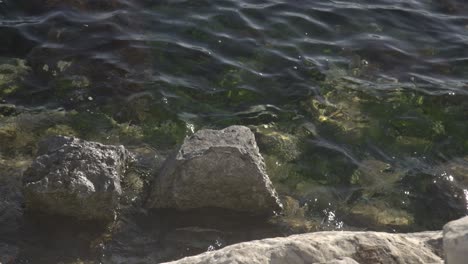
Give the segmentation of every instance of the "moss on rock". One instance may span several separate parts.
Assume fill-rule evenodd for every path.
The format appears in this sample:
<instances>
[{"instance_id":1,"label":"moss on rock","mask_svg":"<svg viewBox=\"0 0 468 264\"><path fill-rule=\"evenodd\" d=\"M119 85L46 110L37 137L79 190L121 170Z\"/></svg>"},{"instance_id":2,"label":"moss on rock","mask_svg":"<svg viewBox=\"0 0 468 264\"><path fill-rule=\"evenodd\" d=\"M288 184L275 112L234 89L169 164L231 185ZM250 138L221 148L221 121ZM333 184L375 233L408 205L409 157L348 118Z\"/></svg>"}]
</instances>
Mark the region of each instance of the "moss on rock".
<instances>
[{"instance_id":1,"label":"moss on rock","mask_svg":"<svg viewBox=\"0 0 468 264\"><path fill-rule=\"evenodd\" d=\"M379 201L373 202L360 202L350 207L345 219L349 224L369 228L375 230L387 230L396 229L400 231L409 230L414 223L414 218L411 214L404 210L390 207L384 203Z\"/></svg>"}]
</instances>

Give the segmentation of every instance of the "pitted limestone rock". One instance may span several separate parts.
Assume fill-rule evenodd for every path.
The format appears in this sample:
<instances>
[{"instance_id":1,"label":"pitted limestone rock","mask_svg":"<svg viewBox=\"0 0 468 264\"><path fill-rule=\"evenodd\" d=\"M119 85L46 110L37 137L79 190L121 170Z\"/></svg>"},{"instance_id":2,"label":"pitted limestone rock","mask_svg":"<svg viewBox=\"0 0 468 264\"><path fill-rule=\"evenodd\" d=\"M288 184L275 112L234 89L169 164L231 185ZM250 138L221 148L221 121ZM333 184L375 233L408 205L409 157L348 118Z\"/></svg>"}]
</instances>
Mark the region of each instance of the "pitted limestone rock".
<instances>
[{"instance_id":1,"label":"pitted limestone rock","mask_svg":"<svg viewBox=\"0 0 468 264\"><path fill-rule=\"evenodd\" d=\"M114 219L119 197L122 193L121 182L130 158L129 152L122 146L109 146L94 142L90 142L71 137L57 136L48 138L40 143L38 156L24 174L23 183L26 204L28 209L34 211L40 211L45 213L71 216L86 220L93 220L108 221Z\"/></svg>"}]
</instances>

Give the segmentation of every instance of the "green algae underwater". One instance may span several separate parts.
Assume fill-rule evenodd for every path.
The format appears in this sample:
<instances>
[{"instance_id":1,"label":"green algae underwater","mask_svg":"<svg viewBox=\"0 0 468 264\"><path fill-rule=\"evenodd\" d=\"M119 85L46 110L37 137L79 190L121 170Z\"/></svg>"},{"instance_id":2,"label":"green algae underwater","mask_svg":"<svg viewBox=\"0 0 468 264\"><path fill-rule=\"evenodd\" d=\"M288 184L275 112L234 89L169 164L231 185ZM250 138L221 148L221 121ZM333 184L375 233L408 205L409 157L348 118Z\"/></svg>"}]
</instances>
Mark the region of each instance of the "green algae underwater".
<instances>
[{"instance_id":1,"label":"green algae underwater","mask_svg":"<svg viewBox=\"0 0 468 264\"><path fill-rule=\"evenodd\" d=\"M49 135L67 135L108 144L122 144L157 164L195 131L202 128L220 129L230 125L246 125L254 132L269 175L285 206L283 214L253 225L260 230L265 226L274 226L283 235L324 230L371 230L401 232L440 229L446 222L468 214L468 100L466 44L454 36L466 33L467 17L462 8L454 10L423 1L416 7L378 1L373 6L363 0L357 10L347 0L342 3L291 3L243 1L140 1L136 4L117 0L98 6L89 1L46 1L26 8L21 2L0 2L0 30L4 44L0 52L0 196L6 201L21 201L21 174L35 156L38 142ZM150 166L132 171L124 185L131 197L122 198L128 206L142 202L142 195L154 172ZM1 215L0 235L13 237L24 221L21 208L12 208L14 217ZM113 239L113 231L97 235L87 227L76 247L89 248ZM436 33L428 41L427 28ZM73 260L82 253L72 252ZM28 258L38 253L28 251ZM426 10L427 15L413 10Z\"/></svg>"}]
</instances>

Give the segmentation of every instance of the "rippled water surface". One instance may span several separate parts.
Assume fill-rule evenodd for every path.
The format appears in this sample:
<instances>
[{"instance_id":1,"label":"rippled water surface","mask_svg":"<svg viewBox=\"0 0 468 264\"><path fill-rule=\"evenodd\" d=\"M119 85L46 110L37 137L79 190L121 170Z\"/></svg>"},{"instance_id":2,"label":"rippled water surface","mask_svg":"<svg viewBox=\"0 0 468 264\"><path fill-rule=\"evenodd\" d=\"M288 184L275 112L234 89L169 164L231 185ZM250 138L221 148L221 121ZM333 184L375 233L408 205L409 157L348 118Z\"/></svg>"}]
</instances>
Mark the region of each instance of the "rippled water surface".
<instances>
[{"instance_id":1,"label":"rippled water surface","mask_svg":"<svg viewBox=\"0 0 468 264\"><path fill-rule=\"evenodd\" d=\"M347 229L401 231L439 229L445 222L466 214L468 197L468 4L462 0L365 0L321 1L171 0L162 1L86 0L0 0L0 184L0 254L11 255L11 263L33 263L37 256L44 256L44 263L63 261L105 259L111 263L137 261L146 262L172 259L206 250L205 241L213 249L230 243L257 238L327 229ZM56 134L72 135L109 144L122 144L144 155L165 155L183 141L184 137L201 128L221 128L234 124L249 125L255 133L273 182L288 208L283 215L269 220L246 220L240 227L218 227L226 233L216 233L208 223L201 229L188 229L186 222L168 225L177 232L158 233L151 237L145 229L187 216L137 217L145 220L121 220L124 230L113 238L104 238L87 226L74 243L68 238L78 236L71 231L53 233L58 241L70 241L61 245L43 243L41 220L23 213L20 188L21 172L35 155L36 143L45 136ZM198 245L180 246L195 233L201 235Z\"/></svg>"}]
</instances>

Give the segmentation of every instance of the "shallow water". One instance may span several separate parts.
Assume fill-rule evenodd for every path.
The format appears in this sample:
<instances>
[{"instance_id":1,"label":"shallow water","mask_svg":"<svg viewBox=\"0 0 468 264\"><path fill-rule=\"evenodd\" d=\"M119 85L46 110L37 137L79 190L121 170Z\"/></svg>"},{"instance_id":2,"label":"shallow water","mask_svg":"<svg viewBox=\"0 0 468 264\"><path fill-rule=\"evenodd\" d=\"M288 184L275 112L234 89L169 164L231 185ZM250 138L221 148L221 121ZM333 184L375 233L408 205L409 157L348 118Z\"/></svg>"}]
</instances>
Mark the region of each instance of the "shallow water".
<instances>
[{"instance_id":1,"label":"shallow water","mask_svg":"<svg viewBox=\"0 0 468 264\"><path fill-rule=\"evenodd\" d=\"M279 221L288 226L283 234L310 231L306 226L313 223L314 229L367 229L391 231L410 231L440 228L445 222L467 213L468 187L468 6L463 0L296 1L198 1L171 0L161 1L77 1L2 0L0 4L0 163L2 176L8 184L18 185L21 171L35 154L35 143L47 134L67 134L111 144L120 143L132 148L146 147L165 153L176 147L188 135L201 128L220 128L234 124L249 125L255 131L271 177L280 194L296 200L302 213L291 213ZM19 250L24 262L34 258L34 251L21 249L39 243L20 235ZM243 237L249 239L277 234L277 228L272 229L261 234ZM72 252L73 258L96 258L79 252ZM12 194L4 200L21 199ZM0 234L9 234L8 228L2 228ZM259 222L255 226L245 233L255 232ZM0 216L0 222L11 218Z\"/></svg>"}]
</instances>

